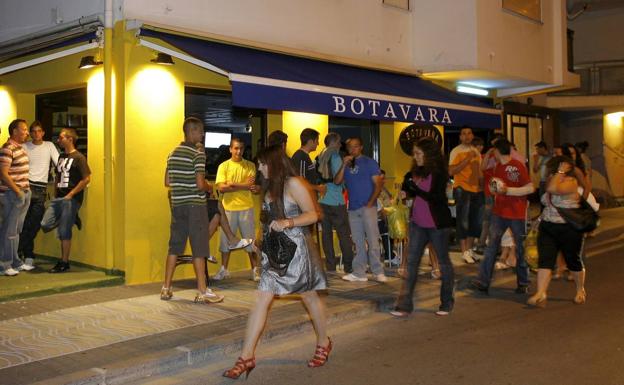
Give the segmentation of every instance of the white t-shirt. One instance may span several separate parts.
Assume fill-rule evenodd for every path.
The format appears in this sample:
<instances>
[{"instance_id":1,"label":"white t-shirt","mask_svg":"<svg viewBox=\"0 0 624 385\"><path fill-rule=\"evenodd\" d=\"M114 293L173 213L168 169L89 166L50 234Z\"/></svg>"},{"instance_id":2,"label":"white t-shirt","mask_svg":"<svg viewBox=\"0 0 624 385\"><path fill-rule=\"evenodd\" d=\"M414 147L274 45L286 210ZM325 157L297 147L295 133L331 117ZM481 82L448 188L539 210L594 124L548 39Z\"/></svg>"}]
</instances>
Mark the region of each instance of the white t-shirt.
<instances>
[{"instance_id":1,"label":"white t-shirt","mask_svg":"<svg viewBox=\"0 0 624 385\"><path fill-rule=\"evenodd\" d=\"M43 144L36 145L31 142L24 143L23 146L28 155L30 163L29 176L29 180L36 182L40 182L47 185L51 161L55 167L57 164L59 154L57 149L53 143L48 141L43 141Z\"/></svg>"}]
</instances>

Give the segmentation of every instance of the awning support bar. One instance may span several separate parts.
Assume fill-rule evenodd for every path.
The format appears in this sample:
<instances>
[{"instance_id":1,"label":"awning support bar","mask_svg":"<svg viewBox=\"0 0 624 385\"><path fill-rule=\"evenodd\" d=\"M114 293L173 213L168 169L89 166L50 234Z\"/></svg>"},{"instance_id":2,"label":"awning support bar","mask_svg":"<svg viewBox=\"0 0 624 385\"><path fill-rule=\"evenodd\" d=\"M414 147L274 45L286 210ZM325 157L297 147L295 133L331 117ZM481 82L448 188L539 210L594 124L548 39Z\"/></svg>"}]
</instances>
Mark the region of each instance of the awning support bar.
<instances>
[{"instance_id":1,"label":"awning support bar","mask_svg":"<svg viewBox=\"0 0 624 385\"><path fill-rule=\"evenodd\" d=\"M11 65L6 67L0 68L0 75L19 70L36 65L51 61L60 58L78 53L99 47L99 42L90 42L92 43L85 44L78 46L72 48L36 58Z\"/></svg>"},{"instance_id":2,"label":"awning support bar","mask_svg":"<svg viewBox=\"0 0 624 385\"><path fill-rule=\"evenodd\" d=\"M225 76L229 76L229 73L211 64L204 61L199 60L191 56L168 48L151 42L143 39L139 39L139 45L141 45L159 52L167 54L171 56L206 69L211 71Z\"/></svg>"}]
</instances>

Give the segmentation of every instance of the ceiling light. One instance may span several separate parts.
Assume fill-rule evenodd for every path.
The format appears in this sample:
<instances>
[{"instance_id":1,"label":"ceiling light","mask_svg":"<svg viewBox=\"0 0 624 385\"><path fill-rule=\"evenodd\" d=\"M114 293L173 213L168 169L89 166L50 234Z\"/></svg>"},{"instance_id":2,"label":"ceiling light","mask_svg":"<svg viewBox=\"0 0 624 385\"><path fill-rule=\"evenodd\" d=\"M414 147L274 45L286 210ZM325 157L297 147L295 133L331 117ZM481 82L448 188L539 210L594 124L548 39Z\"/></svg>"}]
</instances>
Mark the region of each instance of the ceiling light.
<instances>
[{"instance_id":1,"label":"ceiling light","mask_svg":"<svg viewBox=\"0 0 624 385\"><path fill-rule=\"evenodd\" d=\"M98 65L100 65L103 63L100 61L96 61L94 57L95 56L85 56L83 57L82 57L78 68L81 69L85 69L94 67Z\"/></svg>"},{"instance_id":2,"label":"ceiling light","mask_svg":"<svg viewBox=\"0 0 624 385\"><path fill-rule=\"evenodd\" d=\"M159 52L155 58L150 61L157 64L166 65L173 65L174 63L172 57L168 54L163 53Z\"/></svg>"},{"instance_id":3,"label":"ceiling light","mask_svg":"<svg viewBox=\"0 0 624 385\"><path fill-rule=\"evenodd\" d=\"M489 91L484 89L472 87L470 87L458 85L456 89L458 91L457 92L475 95L483 96L487 96L489 93Z\"/></svg>"}]
</instances>

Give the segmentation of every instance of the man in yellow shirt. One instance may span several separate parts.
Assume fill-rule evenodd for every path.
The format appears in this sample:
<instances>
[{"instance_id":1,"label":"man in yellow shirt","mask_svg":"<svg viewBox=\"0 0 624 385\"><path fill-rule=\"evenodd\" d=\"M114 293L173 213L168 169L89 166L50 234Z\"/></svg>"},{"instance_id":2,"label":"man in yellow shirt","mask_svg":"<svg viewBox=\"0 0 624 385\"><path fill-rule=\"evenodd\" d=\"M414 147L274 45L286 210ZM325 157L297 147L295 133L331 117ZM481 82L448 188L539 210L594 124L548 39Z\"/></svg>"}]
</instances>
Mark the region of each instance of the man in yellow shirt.
<instances>
[{"instance_id":1,"label":"man in yellow shirt","mask_svg":"<svg viewBox=\"0 0 624 385\"><path fill-rule=\"evenodd\" d=\"M480 168L481 156L479 152L472 144L474 137L471 127L463 126L460 132L460 144L451 151L449 158L449 174L454 178L453 193L456 206L456 221L457 239L459 240L462 252L462 257L465 262L471 264L477 260L476 255L472 250L474 239L480 237L482 223L481 215L482 197L479 193L481 189L480 184L481 172Z\"/></svg>"},{"instance_id":2,"label":"man in yellow shirt","mask_svg":"<svg viewBox=\"0 0 624 385\"><path fill-rule=\"evenodd\" d=\"M255 231L254 204L252 194L259 193L259 186L255 185L256 166L242 157L246 145L240 138L232 138L230 145L231 158L219 165L215 182L217 190L222 194L222 203L231 228L232 232L240 231L241 238L255 239ZM213 279L220 280L229 277L228 267L230 252L229 244L226 236L221 229L220 240L220 249L222 257L222 266ZM252 268L252 278L257 281L259 276L258 264L251 245L245 248L249 256Z\"/></svg>"}]
</instances>

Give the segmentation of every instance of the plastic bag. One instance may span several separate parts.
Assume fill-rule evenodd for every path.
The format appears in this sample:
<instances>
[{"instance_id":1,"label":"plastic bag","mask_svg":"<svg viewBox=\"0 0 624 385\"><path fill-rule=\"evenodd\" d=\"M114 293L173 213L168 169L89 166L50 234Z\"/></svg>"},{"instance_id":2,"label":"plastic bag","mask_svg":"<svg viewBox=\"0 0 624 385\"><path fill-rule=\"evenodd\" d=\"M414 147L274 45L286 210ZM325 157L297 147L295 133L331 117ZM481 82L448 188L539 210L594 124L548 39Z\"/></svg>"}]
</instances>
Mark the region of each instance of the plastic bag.
<instances>
[{"instance_id":1,"label":"plastic bag","mask_svg":"<svg viewBox=\"0 0 624 385\"><path fill-rule=\"evenodd\" d=\"M538 269L538 259L539 255L537 245L539 221L536 221L531 227L524 241L525 259L528 265L532 269Z\"/></svg>"},{"instance_id":2,"label":"plastic bag","mask_svg":"<svg viewBox=\"0 0 624 385\"><path fill-rule=\"evenodd\" d=\"M408 235L408 225L409 209L399 199L398 202L395 204L388 206L383 209L386 214L388 223L388 233L391 239L407 239Z\"/></svg>"}]
</instances>

